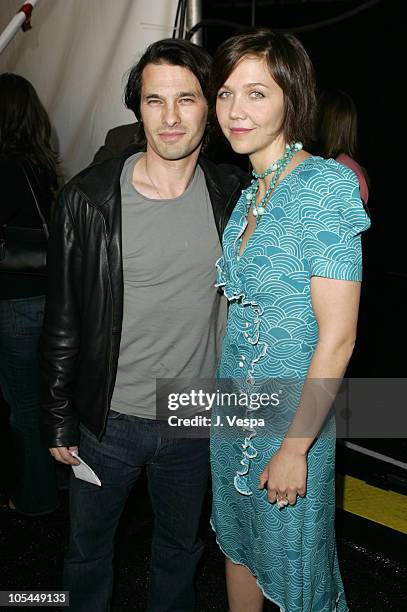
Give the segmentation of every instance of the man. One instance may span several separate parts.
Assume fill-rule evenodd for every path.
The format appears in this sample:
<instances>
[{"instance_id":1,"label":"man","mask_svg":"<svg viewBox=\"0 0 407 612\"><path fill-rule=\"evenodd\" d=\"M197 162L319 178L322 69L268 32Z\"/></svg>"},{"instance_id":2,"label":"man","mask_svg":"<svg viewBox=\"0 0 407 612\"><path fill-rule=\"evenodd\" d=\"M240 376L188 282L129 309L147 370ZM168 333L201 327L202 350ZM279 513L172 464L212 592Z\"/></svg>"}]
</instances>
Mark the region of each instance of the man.
<instances>
[{"instance_id":1,"label":"man","mask_svg":"<svg viewBox=\"0 0 407 612\"><path fill-rule=\"evenodd\" d=\"M194 575L203 546L198 537L198 525L208 478L208 439L162 439L160 422L155 419L155 378L213 377L225 318L224 305L214 287L214 264L220 253L220 235L246 178L237 168L216 166L199 156L207 123L210 58L204 50L186 41L169 39L152 44L132 70L126 88L126 105L135 113L145 137L145 152L126 151L122 156L86 168L65 187L56 210L49 247L49 287L41 354L45 390L44 419L51 453L59 462L74 465L78 462L70 453L79 449L80 456L94 469L103 484L99 487L73 478L71 488L71 538L64 569L64 588L71 592L71 611L109 611L113 577L112 566L114 533L127 496L145 465L155 520L151 560L148 610L152 612L191 612L194 608Z\"/></svg>"}]
</instances>

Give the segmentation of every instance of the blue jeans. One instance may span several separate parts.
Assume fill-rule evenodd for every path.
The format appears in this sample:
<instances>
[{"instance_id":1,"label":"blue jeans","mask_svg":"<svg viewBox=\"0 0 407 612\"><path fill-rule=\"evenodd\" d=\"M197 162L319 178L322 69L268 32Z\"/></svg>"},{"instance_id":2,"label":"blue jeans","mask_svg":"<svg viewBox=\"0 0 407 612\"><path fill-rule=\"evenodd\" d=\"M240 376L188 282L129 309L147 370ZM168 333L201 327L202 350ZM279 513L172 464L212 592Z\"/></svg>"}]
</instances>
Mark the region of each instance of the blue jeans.
<instances>
[{"instance_id":1,"label":"blue jeans","mask_svg":"<svg viewBox=\"0 0 407 612\"><path fill-rule=\"evenodd\" d=\"M38 359L37 354L39 337L42 327L45 299L43 295L29 298L0 300L0 383L4 397L10 408L10 423L15 455L15 480L12 501L19 512L30 515L41 515L55 510L59 505L54 462L42 437L40 426L40 399Z\"/></svg>"},{"instance_id":2,"label":"blue jeans","mask_svg":"<svg viewBox=\"0 0 407 612\"><path fill-rule=\"evenodd\" d=\"M166 439L161 437L161 424L157 421L138 418L110 411L105 436L100 441L82 426L79 454L95 471L102 483L101 488L72 477L70 503L71 523L70 544L64 567L64 589L70 591L70 612L105 612L109 610L113 584L113 557L114 537L120 516L133 485L137 480L143 467L146 466L149 490L154 514L154 522L148 603L148 612L193 612L195 605L194 579L197 565L203 551L203 544L198 535L200 517L209 477L209 445L207 439Z\"/></svg>"}]
</instances>

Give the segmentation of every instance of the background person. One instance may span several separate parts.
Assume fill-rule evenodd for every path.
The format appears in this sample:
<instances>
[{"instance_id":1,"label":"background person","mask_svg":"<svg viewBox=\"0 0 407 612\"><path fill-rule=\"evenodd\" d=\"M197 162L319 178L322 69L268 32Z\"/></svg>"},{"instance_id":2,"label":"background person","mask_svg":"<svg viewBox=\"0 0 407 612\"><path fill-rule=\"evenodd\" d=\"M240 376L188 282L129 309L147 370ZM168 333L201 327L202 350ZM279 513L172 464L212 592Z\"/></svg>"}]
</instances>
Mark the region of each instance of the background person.
<instances>
[{"instance_id":1,"label":"background person","mask_svg":"<svg viewBox=\"0 0 407 612\"><path fill-rule=\"evenodd\" d=\"M356 105L350 95L340 89L328 88L321 92L318 98L316 127L317 131L316 148L316 153L326 158L332 158L350 168L356 174L359 184L361 199L366 205L369 197L368 176L366 170L356 161L358 121Z\"/></svg>"},{"instance_id":2,"label":"background person","mask_svg":"<svg viewBox=\"0 0 407 612\"><path fill-rule=\"evenodd\" d=\"M101 162L114 157L120 156L127 147L130 146L136 142L137 132L137 123L120 125L109 130L106 135L104 144L96 152L92 163Z\"/></svg>"},{"instance_id":3,"label":"background person","mask_svg":"<svg viewBox=\"0 0 407 612\"><path fill-rule=\"evenodd\" d=\"M10 408L10 421L16 467L15 480L10 500L8 494L3 502L4 508L14 508L23 514L38 515L54 511L59 503L58 499L54 464L40 433L40 405L39 374L37 353L39 336L42 327L47 279L43 276L3 272L0 266L0 383L3 394ZM31 228L41 228L42 223L31 190L33 189L43 215L49 221L51 207L58 185L58 159L50 144L51 128L48 116L32 84L20 75L5 73L0 75L0 175L1 193L0 216L0 235L5 226Z\"/></svg>"}]
</instances>

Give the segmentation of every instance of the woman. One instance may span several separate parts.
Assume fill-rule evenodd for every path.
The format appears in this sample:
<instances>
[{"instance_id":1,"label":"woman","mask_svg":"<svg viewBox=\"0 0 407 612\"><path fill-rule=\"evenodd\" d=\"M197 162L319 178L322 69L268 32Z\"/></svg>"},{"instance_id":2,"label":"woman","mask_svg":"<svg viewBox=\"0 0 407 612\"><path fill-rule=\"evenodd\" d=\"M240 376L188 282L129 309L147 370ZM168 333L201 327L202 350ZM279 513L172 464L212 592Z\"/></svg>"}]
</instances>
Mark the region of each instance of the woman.
<instances>
[{"instance_id":1,"label":"woman","mask_svg":"<svg viewBox=\"0 0 407 612\"><path fill-rule=\"evenodd\" d=\"M318 128L317 141L317 150L320 155L326 158L332 158L345 165L355 172L359 182L361 200L367 205L369 196L368 177L366 171L355 159L357 147L357 126L358 122L356 106L352 98L344 91L337 89L326 89L318 96L317 123Z\"/></svg>"},{"instance_id":2,"label":"woman","mask_svg":"<svg viewBox=\"0 0 407 612\"><path fill-rule=\"evenodd\" d=\"M15 481L11 497L7 496L3 503L3 508L16 510L27 515L39 515L53 511L58 505L58 499L54 465L48 450L42 441L40 431L40 406L37 352L38 340L42 325L47 277L5 272L0 266L0 384L2 392L10 408L10 421L13 438L16 464ZM0 75L0 175L1 193L0 216L0 234L5 227L41 228L42 223L31 189L36 197L42 214L47 220L58 184L57 157L50 145L51 127L48 117L32 85L24 78L15 74L4 73Z\"/></svg>"},{"instance_id":3,"label":"woman","mask_svg":"<svg viewBox=\"0 0 407 612\"><path fill-rule=\"evenodd\" d=\"M248 155L253 168L253 183L242 193L223 236L224 255L218 262L219 284L231 304L218 377L232 379L246 392L274 389L281 405L257 410L250 404L245 415L265 418L266 430L251 424L225 435L225 429L213 428L211 449L214 494L212 524L225 557L230 612L257 612L262 610L264 595L286 612L345 612L347 608L336 552L334 530L334 490L335 431L332 416L327 419L324 435L317 436L351 355L355 339L361 276L360 233L370 225L359 197L357 179L351 171L335 161L309 155L300 143L311 140L315 105L313 66L297 38L263 29L235 36L222 44L215 56L212 83L219 125L235 152Z\"/></svg>"}]
</instances>

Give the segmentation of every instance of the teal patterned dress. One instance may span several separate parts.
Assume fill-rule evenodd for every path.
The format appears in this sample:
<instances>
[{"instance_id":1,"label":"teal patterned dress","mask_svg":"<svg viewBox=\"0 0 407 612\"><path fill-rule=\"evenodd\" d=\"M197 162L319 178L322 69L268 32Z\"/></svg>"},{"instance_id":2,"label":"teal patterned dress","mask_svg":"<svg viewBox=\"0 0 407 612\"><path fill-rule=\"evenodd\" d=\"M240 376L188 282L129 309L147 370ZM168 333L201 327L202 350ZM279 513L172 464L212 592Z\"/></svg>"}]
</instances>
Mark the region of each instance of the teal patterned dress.
<instances>
[{"instance_id":1,"label":"teal patterned dress","mask_svg":"<svg viewBox=\"0 0 407 612\"><path fill-rule=\"evenodd\" d=\"M289 380L304 381L318 340L318 327L311 304L310 281L312 276L355 281L362 280L361 233L370 226L360 198L357 179L352 171L333 160L309 157L295 168L275 189L265 213L251 237L242 256L238 258L239 240L246 226L247 206L244 192L234 210L223 237L224 256L217 262L218 282L229 301L229 317L219 370L219 378L234 379L244 389L255 389L259 380ZM334 528L335 500L335 423L331 418L328 424L332 435L318 437L308 452L307 494L293 505L281 509L267 501L267 492L258 488L259 477L266 464L280 446L282 437L262 435L253 427L236 427L231 436L212 428L211 453L213 484L212 524L222 551L236 563L244 565L255 575L264 595L286 612L344 612L348 610L337 558ZM287 412L294 416L301 389L288 395Z\"/></svg>"}]
</instances>

